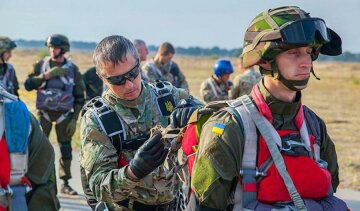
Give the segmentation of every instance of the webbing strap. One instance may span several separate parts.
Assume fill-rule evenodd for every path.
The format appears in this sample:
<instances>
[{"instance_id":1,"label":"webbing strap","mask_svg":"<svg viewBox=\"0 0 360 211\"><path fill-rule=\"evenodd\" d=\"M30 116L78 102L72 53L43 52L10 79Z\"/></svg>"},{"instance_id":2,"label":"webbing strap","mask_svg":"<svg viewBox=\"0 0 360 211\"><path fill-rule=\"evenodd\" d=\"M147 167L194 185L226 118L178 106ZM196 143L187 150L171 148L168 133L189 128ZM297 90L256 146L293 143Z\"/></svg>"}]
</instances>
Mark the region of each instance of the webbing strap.
<instances>
[{"instance_id":1,"label":"webbing strap","mask_svg":"<svg viewBox=\"0 0 360 211\"><path fill-rule=\"evenodd\" d=\"M257 136L255 124L252 121L249 113L242 104L241 99L243 96L236 100L227 102L231 109L227 109L236 119L239 125L243 127L239 129L243 131L244 137L244 146L242 158L242 163L240 173L242 176L242 180L237 185L236 189L234 196L234 210L238 210L246 206L257 198L257 183L256 179L259 173L256 168L257 150Z\"/></svg>"},{"instance_id":2,"label":"webbing strap","mask_svg":"<svg viewBox=\"0 0 360 211\"><path fill-rule=\"evenodd\" d=\"M286 186L292 200L295 206L298 211L308 211L304 203L296 189L286 169L285 163L276 144L275 139L281 139L269 121L264 117L260 115L257 109L251 100L249 96L245 95L241 100L249 113L253 121L259 130L261 134L264 138L271 155L274 161L274 163Z\"/></svg>"}]
</instances>

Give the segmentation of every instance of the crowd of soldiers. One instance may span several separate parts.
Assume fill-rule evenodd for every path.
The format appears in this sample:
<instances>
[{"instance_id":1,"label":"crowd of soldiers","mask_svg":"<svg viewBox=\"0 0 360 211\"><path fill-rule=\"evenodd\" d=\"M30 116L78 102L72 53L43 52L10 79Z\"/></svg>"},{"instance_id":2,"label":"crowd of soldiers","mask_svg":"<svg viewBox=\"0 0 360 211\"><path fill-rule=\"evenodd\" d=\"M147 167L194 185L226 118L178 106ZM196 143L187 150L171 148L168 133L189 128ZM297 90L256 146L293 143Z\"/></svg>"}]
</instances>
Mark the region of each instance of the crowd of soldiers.
<instances>
[{"instance_id":1,"label":"crowd of soldiers","mask_svg":"<svg viewBox=\"0 0 360 211\"><path fill-rule=\"evenodd\" d=\"M341 38L320 19L314 18L297 6L271 9L256 16L247 29L244 39L244 48L240 60L241 75L235 77L234 84L229 78L235 69L229 60L220 59L215 62L211 76L200 85L201 101L191 95L185 76L173 59L176 50L170 42L162 43L153 59L147 60L148 50L145 42L141 40L129 41L126 37L115 35L106 37L98 43L93 54L94 66L81 75L78 67L65 54L70 51L70 43L66 36L59 34L50 35L45 42L50 55L36 62L24 85L27 91L36 90L37 119L27 110L26 106L19 98L19 86L14 67L8 62L16 44L7 37L0 37L0 154L2 170L0 174L0 210L60 210L60 205L57 196L54 151L48 139L51 130L54 123L61 154L58 172L59 178L63 181L60 190L62 194L77 195L76 191L70 186L72 153L71 143L80 117L80 135L81 139L80 158L80 166L82 186L89 206L94 210L262 210L347 210L346 204L333 195L339 183L339 171L335 147L327 133L325 124L311 109L301 104L301 91L306 88L311 73L315 75L312 63L320 53L333 56L341 54ZM191 149L192 154L183 156L187 148Z\"/></svg>"}]
</instances>

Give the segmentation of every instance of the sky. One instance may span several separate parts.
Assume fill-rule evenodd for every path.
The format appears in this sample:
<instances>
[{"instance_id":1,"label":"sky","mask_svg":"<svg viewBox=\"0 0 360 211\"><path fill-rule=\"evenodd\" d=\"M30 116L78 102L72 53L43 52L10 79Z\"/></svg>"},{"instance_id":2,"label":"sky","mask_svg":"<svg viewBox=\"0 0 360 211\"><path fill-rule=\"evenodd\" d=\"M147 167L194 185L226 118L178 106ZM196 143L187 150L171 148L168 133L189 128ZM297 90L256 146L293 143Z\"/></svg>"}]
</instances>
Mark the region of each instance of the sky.
<instances>
[{"instance_id":1,"label":"sky","mask_svg":"<svg viewBox=\"0 0 360 211\"><path fill-rule=\"evenodd\" d=\"M221 1L209 0L181 0L177 1L167 0L103 0L99 1L81 0L62 0L58 1L44 0L2 0L0 7L0 16L1 22L0 35L7 36L13 39L44 40L49 34L60 33L66 35L72 41L85 41L98 42L106 36L117 34L122 35L130 39L142 39L148 44L158 45L166 40L176 46L187 47L191 46L208 47L216 46L229 49L242 47L245 30L252 19L262 11L280 6L291 5L296 5L308 12L314 17L319 17L324 19L329 27L333 29L343 38L343 50L355 53L360 53L360 25L360 0L248 0L225 0Z\"/></svg>"}]
</instances>

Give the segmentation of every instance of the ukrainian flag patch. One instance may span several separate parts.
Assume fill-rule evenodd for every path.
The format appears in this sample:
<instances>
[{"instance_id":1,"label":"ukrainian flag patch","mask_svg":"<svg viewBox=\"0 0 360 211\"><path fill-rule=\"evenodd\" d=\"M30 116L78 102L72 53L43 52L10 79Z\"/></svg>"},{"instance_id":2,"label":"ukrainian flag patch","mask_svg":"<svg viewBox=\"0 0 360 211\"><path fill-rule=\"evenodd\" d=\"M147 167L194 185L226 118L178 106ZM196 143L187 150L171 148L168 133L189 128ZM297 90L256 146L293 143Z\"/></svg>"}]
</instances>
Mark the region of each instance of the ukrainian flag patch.
<instances>
[{"instance_id":1,"label":"ukrainian flag patch","mask_svg":"<svg viewBox=\"0 0 360 211\"><path fill-rule=\"evenodd\" d=\"M212 132L217 134L222 135L224 131L225 127L225 125L221 123L215 123L212 129Z\"/></svg>"}]
</instances>

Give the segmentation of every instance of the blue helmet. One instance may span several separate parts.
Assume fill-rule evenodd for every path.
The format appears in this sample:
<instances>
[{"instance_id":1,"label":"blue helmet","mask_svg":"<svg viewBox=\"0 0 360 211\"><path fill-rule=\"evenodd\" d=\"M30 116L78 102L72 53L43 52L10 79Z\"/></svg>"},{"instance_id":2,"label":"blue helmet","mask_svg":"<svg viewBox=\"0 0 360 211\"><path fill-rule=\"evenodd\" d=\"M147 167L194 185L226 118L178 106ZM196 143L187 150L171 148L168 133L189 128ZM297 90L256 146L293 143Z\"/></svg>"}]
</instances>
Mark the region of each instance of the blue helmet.
<instances>
[{"instance_id":1,"label":"blue helmet","mask_svg":"<svg viewBox=\"0 0 360 211\"><path fill-rule=\"evenodd\" d=\"M217 61L216 62L213 69L214 74L218 77L220 77L225 74L229 74L233 73L233 67L230 61L228 60L221 59Z\"/></svg>"}]
</instances>

